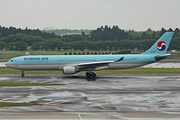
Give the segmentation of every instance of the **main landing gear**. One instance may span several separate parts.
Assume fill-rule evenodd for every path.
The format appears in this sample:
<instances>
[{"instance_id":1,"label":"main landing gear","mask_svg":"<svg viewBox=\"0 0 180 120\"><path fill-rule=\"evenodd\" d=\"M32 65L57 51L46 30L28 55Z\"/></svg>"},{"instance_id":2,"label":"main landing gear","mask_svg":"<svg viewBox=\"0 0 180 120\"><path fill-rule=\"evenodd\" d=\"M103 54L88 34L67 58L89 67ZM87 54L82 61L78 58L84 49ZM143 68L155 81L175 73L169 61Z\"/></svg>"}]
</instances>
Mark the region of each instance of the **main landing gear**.
<instances>
[{"instance_id":1,"label":"main landing gear","mask_svg":"<svg viewBox=\"0 0 180 120\"><path fill-rule=\"evenodd\" d=\"M86 72L87 79L88 78L92 77L95 78L96 76L97 75L93 72Z\"/></svg>"},{"instance_id":2,"label":"main landing gear","mask_svg":"<svg viewBox=\"0 0 180 120\"><path fill-rule=\"evenodd\" d=\"M25 73L24 75L24 71L23 70L21 76L24 77Z\"/></svg>"}]
</instances>

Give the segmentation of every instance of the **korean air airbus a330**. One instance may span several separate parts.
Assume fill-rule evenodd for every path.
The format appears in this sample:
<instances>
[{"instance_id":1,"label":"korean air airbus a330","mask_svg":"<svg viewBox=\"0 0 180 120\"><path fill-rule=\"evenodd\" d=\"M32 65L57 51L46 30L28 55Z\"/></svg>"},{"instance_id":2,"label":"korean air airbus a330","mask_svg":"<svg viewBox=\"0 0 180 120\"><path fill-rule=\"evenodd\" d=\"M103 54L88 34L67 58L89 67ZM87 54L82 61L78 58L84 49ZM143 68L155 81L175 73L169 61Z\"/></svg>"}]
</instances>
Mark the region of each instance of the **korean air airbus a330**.
<instances>
[{"instance_id":1,"label":"korean air airbus a330","mask_svg":"<svg viewBox=\"0 0 180 120\"><path fill-rule=\"evenodd\" d=\"M131 68L138 67L152 63L171 57L170 54L166 54L169 45L173 35L173 32L167 32L162 35L162 36L149 50L141 54L129 55L123 55L125 54L117 55L56 55L36 56L23 56L10 59L6 64L6 66L15 69L21 70L22 72L22 76L24 76L24 70L62 70L64 74L74 74L81 71L87 71L86 74L87 77L96 77L96 75L93 71L103 70L108 69L126 69Z\"/></svg>"}]
</instances>

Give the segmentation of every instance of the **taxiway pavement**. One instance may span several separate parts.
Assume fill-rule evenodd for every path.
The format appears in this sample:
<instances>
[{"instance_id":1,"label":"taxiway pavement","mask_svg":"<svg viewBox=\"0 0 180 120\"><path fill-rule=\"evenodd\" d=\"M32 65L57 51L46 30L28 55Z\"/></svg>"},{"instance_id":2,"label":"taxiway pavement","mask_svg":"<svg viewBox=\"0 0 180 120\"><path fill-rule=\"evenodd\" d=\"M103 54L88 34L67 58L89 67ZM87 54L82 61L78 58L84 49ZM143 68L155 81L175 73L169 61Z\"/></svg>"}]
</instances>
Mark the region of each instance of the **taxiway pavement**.
<instances>
[{"instance_id":1,"label":"taxiway pavement","mask_svg":"<svg viewBox=\"0 0 180 120\"><path fill-rule=\"evenodd\" d=\"M52 86L34 86L4 87L0 87L0 102L35 102L43 105L30 106L26 107L6 107L0 108L0 119L11 118L12 113L14 114L14 118L26 117L39 116L43 119L45 116L50 119L87 119L123 119L150 118L167 118L180 119L180 75L100 75L95 79L88 79L83 75L63 76L65 75L26 75L25 77L21 77L18 75L0 75L0 82L26 82L51 83L55 83L64 84L66 85Z\"/></svg>"}]
</instances>

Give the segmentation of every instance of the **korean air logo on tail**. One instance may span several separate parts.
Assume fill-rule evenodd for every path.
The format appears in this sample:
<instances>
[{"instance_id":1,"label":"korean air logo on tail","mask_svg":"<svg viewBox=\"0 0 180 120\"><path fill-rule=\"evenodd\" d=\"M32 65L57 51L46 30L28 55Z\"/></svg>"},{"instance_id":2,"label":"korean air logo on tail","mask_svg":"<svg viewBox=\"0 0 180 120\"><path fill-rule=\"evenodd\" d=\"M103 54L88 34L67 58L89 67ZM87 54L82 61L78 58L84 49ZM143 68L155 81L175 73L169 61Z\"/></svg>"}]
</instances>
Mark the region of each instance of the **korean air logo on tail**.
<instances>
[{"instance_id":1,"label":"korean air logo on tail","mask_svg":"<svg viewBox=\"0 0 180 120\"><path fill-rule=\"evenodd\" d=\"M166 49L167 45L164 41L159 41L157 44L157 49L160 51L164 51Z\"/></svg>"}]
</instances>

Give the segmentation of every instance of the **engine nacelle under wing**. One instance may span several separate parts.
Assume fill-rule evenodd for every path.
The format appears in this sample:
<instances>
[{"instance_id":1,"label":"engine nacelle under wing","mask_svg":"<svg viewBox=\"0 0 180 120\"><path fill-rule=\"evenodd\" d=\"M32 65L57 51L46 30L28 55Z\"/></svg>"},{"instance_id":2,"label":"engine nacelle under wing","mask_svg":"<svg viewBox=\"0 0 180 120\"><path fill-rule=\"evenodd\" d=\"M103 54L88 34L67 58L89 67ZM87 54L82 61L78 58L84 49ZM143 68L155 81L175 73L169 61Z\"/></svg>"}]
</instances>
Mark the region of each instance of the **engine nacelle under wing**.
<instances>
[{"instance_id":1,"label":"engine nacelle under wing","mask_svg":"<svg viewBox=\"0 0 180 120\"><path fill-rule=\"evenodd\" d=\"M66 66L68 67L63 67L63 73L66 74L74 74L78 72L77 68L76 67Z\"/></svg>"}]
</instances>

